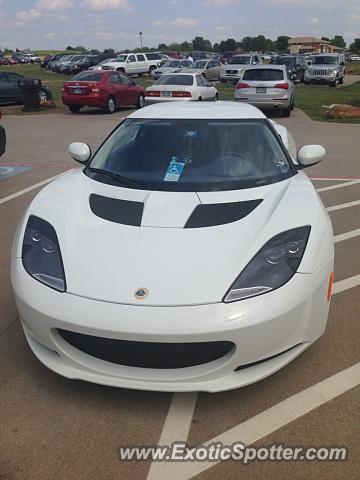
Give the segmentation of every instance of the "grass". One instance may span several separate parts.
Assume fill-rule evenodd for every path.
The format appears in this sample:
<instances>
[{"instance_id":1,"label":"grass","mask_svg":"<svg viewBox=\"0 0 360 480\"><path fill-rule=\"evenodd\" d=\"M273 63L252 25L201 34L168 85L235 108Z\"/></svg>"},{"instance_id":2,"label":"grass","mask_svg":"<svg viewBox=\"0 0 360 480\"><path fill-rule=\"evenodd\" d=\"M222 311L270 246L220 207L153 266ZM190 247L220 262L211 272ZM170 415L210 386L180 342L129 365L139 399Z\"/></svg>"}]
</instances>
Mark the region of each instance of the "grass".
<instances>
[{"instance_id":1,"label":"grass","mask_svg":"<svg viewBox=\"0 0 360 480\"><path fill-rule=\"evenodd\" d=\"M298 86L296 93L296 107L300 108L314 120L331 122L346 123L360 123L360 119L355 119L333 120L326 117L323 106L338 103L350 103L359 102L360 96L360 78L359 81L351 85L337 89L319 85L313 86ZM54 112L65 111L66 107L62 105L60 97L63 83L71 78L71 76L58 74L51 72L44 71L38 64L27 64L2 67L0 69L17 72L30 77L38 78L52 90L53 96L57 106L56 110L46 110L43 112ZM219 92L219 96L221 100L233 100L234 96L234 88L233 84L229 83L224 84L219 82L216 86ZM23 114L21 107L2 107L3 113L12 114L20 113ZM145 77L141 77L135 81L145 88L151 85L153 81ZM360 72L360 66L353 62L358 67Z\"/></svg>"},{"instance_id":2,"label":"grass","mask_svg":"<svg viewBox=\"0 0 360 480\"><path fill-rule=\"evenodd\" d=\"M349 74L356 75L360 75L360 62L347 62L346 65L346 72Z\"/></svg>"}]
</instances>

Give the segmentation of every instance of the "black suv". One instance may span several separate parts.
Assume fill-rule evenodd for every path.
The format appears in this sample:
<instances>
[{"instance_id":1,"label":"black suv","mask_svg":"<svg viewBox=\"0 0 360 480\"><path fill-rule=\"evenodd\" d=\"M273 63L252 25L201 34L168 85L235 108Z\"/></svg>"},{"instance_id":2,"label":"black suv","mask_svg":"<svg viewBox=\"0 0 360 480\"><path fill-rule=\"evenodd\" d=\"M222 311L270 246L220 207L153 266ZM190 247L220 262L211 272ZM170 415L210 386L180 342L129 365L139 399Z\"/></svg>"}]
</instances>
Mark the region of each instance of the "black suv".
<instances>
[{"instance_id":1,"label":"black suv","mask_svg":"<svg viewBox=\"0 0 360 480\"><path fill-rule=\"evenodd\" d=\"M294 82L298 81L303 83L304 81L305 72L308 68L304 56L298 55L282 55L284 56L279 56L275 58L273 63L279 65L286 65L289 76Z\"/></svg>"}]
</instances>

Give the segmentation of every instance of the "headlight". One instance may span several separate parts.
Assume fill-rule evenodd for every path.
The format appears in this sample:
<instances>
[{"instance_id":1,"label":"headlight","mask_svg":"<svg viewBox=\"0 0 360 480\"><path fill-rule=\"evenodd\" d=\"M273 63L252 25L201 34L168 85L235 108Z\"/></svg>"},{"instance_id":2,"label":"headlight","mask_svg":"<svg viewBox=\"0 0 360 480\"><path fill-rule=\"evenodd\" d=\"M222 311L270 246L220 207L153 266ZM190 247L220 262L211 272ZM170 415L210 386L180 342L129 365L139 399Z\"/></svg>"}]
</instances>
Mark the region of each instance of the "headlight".
<instances>
[{"instance_id":1,"label":"headlight","mask_svg":"<svg viewBox=\"0 0 360 480\"><path fill-rule=\"evenodd\" d=\"M274 237L265 244L244 269L229 290L223 301L228 303L263 294L276 289L282 286L292 278L296 272L301 262L309 236L311 228L309 225L284 232Z\"/></svg>"},{"instance_id":2,"label":"headlight","mask_svg":"<svg viewBox=\"0 0 360 480\"><path fill-rule=\"evenodd\" d=\"M58 241L56 233L53 227L47 222L35 216L30 216L26 227L22 249L22 259L23 265L28 274L40 282L45 284L52 288L62 292L66 291L66 286L65 277L62 259Z\"/></svg>"}]
</instances>

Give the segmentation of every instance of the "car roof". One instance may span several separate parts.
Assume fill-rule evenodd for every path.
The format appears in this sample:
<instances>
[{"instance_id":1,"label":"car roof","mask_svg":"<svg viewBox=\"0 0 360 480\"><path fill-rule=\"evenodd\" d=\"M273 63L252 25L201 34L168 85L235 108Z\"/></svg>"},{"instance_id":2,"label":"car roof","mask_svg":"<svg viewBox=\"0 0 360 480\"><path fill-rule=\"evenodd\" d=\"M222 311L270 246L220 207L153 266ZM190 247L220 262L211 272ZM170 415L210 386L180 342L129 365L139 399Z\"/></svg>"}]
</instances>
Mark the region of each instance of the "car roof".
<instances>
[{"instance_id":1,"label":"car roof","mask_svg":"<svg viewBox=\"0 0 360 480\"><path fill-rule=\"evenodd\" d=\"M273 70L273 69L277 70L281 69L286 71L286 67L285 65L271 64L261 64L259 65L255 65L247 67L246 66L246 70L253 70L260 69L262 70L266 69Z\"/></svg>"},{"instance_id":2,"label":"car roof","mask_svg":"<svg viewBox=\"0 0 360 480\"><path fill-rule=\"evenodd\" d=\"M185 102L167 102L151 105L132 113L128 118L149 119L238 119L265 119L266 117L259 109L249 104L243 104L231 101L203 102Z\"/></svg>"}]
</instances>

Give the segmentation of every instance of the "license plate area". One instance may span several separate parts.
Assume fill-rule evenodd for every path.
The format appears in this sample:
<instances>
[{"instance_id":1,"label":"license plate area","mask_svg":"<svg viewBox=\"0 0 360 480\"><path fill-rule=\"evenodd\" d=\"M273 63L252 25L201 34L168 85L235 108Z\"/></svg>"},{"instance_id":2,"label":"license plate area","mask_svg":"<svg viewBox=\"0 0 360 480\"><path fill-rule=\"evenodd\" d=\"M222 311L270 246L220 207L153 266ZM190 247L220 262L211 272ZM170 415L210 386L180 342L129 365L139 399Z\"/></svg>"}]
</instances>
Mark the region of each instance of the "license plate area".
<instances>
[{"instance_id":1,"label":"license plate area","mask_svg":"<svg viewBox=\"0 0 360 480\"><path fill-rule=\"evenodd\" d=\"M169 97L171 96L171 92L169 91L163 91L162 93L161 91L161 96L164 97Z\"/></svg>"},{"instance_id":2,"label":"license plate area","mask_svg":"<svg viewBox=\"0 0 360 480\"><path fill-rule=\"evenodd\" d=\"M83 93L83 90L80 88L75 88L73 91L73 93L78 95Z\"/></svg>"},{"instance_id":3,"label":"license plate area","mask_svg":"<svg viewBox=\"0 0 360 480\"><path fill-rule=\"evenodd\" d=\"M266 94L267 90L267 88L265 87L257 87L256 89L256 93L262 94Z\"/></svg>"}]
</instances>

